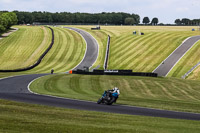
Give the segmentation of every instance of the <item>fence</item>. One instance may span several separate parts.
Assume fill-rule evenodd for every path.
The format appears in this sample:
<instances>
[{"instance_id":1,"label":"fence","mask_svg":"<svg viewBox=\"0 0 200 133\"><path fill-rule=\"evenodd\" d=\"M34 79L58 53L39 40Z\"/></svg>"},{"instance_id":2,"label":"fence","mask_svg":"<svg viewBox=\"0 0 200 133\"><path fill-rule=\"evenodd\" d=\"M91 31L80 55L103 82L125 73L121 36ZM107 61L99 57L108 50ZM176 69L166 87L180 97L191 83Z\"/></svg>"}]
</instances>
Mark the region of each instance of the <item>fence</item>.
<instances>
[{"instance_id":1,"label":"fence","mask_svg":"<svg viewBox=\"0 0 200 133\"><path fill-rule=\"evenodd\" d=\"M95 70L92 72L81 70L74 70L73 69L72 74L78 74L93 75L114 75L129 76L143 76L152 77L156 77L158 76L157 73L152 73L136 72L132 72L132 70Z\"/></svg>"},{"instance_id":2,"label":"fence","mask_svg":"<svg viewBox=\"0 0 200 133\"><path fill-rule=\"evenodd\" d=\"M108 35L107 47L106 52L104 64L104 69L106 70L108 65L108 61L110 48L110 36Z\"/></svg>"}]
</instances>

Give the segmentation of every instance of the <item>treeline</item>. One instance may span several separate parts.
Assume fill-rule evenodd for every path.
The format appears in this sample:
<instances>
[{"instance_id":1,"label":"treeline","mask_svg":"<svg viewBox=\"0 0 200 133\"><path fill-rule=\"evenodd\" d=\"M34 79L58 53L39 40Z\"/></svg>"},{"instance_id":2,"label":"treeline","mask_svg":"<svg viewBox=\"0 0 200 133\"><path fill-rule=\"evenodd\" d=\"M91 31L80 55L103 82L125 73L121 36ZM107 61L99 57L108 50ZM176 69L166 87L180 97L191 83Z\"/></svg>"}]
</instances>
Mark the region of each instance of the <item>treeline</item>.
<instances>
[{"instance_id":1,"label":"treeline","mask_svg":"<svg viewBox=\"0 0 200 133\"><path fill-rule=\"evenodd\" d=\"M142 23L146 25L149 25L149 22L151 26L152 25L158 25L159 20L157 19L159 18L154 17L151 22L151 24L150 21L149 17L144 17Z\"/></svg>"},{"instance_id":2,"label":"treeline","mask_svg":"<svg viewBox=\"0 0 200 133\"><path fill-rule=\"evenodd\" d=\"M17 18L16 14L13 12L0 12L0 33L2 33L6 31L8 29L13 25L17 24L18 21Z\"/></svg>"},{"instance_id":3,"label":"treeline","mask_svg":"<svg viewBox=\"0 0 200 133\"><path fill-rule=\"evenodd\" d=\"M174 23L177 25L200 25L200 19L195 19L191 20L187 18L182 18L184 19L176 19Z\"/></svg>"},{"instance_id":4,"label":"treeline","mask_svg":"<svg viewBox=\"0 0 200 133\"><path fill-rule=\"evenodd\" d=\"M42 23L59 23L78 24L112 24L116 25L127 24L127 25L134 24L139 24L140 22L140 16L136 14L122 13L124 12L114 13L116 12L108 13L104 12L100 13L78 13L80 12L73 13L67 12L63 12L57 13L59 12L54 13L46 12L31 12L13 11L16 13L18 20L18 24L31 24L35 22ZM131 18L131 21L127 21L127 18Z\"/></svg>"}]
</instances>

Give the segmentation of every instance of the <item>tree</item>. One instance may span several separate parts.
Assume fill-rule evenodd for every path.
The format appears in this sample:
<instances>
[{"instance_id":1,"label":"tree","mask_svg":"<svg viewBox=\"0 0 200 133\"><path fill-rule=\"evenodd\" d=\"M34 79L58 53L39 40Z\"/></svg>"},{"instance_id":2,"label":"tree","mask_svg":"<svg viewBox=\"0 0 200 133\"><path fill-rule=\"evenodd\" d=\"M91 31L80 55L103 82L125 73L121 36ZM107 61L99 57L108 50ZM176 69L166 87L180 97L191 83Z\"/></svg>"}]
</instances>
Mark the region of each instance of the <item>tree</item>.
<instances>
[{"instance_id":1,"label":"tree","mask_svg":"<svg viewBox=\"0 0 200 133\"><path fill-rule=\"evenodd\" d=\"M148 24L150 21L148 17L144 17L143 20L143 24Z\"/></svg>"},{"instance_id":2,"label":"tree","mask_svg":"<svg viewBox=\"0 0 200 133\"><path fill-rule=\"evenodd\" d=\"M54 13L46 12L35 12L37 11L32 12L28 12L14 11L17 15L18 21L19 19L18 24L30 23L30 24L34 22L47 23L80 23L95 24L100 23L104 24L108 23L109 24L113 24L118 25L125 24L125 19L128 18L133 18L134 20L134 24L138 24L140 21L140 16L136 14L133 14L121 12L111 12L105 13L107 12L97 13L82 13L78 12L74 13L65 12L57 13L59 12Z\"/></svg>"},{"instance_id":3,"label":"tree","mask_svg":"<svg viewBox=\"0 0 200 133\"><path fill-rule=\"evenodd\" d=\"M132 25L136 23L134 18L129 17L125 19L125 25Z\"/></svg>"},{"instance_id":4,"label":"tree","mask_svg":"<svg viewBox=\"0 0 200 133\"><path fill-rule=\"evenodd\" d=\"M0 33L4 32L5 31L11 27L11 26L16 24L18 20L17 21L17 17L15 13L13 12L4 12L0 14Z\"/></svg>"},{"instance_id":5,"label":"tree","mask_svg":"<svg viewBox=\"0 0 200 133\"><path fill-rule=\"evenodd\" d=\"M181 20L180 19L176 19L175 21L176 25L181 25Z\"/></svg>"},{"instance_id":6,"label":"tree","mask_svg":"<svg viewBox=\"0 0 200 133\"><path fill-rule=\"evenodd\" d=\"M157 19L156 17L152 19L151 24L156 25L158 24L158 17Z\"/></svg>"},{"instance_id":7,"label":"tree","mask_svg":"<svg viewBox=\"0 0 200 133\"><path fill-rule=\"evenodd\" d=\"M5 31L5 27L4 26L0 24L0 33L1 33Z\"/></svg>"},{"instance_id":8,"label":"tree","mask_svg":"<svg viewBox=\"0 0 200 133\"><path fill-rule=\"evenodd\" d=\"M132 14L132 15L134 18L136 22L136 24L139 24L140 22L140 16L136 14Z\"/></svg>"},{"instance_id":9,"label":"tree","mask_svg":"<svg viewBox=\"0 0 200 133\"><path fill-rule=\"evenodd\" d=\"M187 18L183 18L182 20L178 19L175 20L175 23L178 25L182 25L180 24L187 25L200 25L200 19L195 19L191 20Z\"/></svg>"},{"instance_id":10,"label":"tree","mask_svg":"<svg viewBox=\"0 0 200 133\"><path fill-rule=\"evenodd\" d=\"M186 18L184 18L180 21L185 25L189 25L190 23L190 19Z\"/></svg>"}]
</instances>

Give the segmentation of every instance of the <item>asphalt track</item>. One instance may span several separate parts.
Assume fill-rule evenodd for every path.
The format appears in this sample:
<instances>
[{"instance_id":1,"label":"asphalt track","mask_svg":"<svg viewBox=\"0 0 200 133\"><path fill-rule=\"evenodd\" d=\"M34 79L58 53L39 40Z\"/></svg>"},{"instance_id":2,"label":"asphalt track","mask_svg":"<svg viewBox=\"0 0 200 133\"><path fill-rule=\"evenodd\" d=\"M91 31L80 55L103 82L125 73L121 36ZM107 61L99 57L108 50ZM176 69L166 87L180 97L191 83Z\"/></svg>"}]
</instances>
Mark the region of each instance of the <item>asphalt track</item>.
<instances>
[{"instance_id":1,"label":"asphalt track","mask_svg":"<svg viewBox=\"0 0 200 133\"><path fill-rule=\"evenodd\" d=\"M46 105L50 106L67 108L83 110L96 111L103 112L116 113L123 114L136 115L149 116L158 117L173 118L177 119L196 120L200 120L200 114L169 111L164 110L152 109L137 107L130 106L116 105L109 106L107 105L101 105L97 104L94 102L75 100L71 99L59 98L55 97L36 94L30 92L28 88L30 82L39 77L47 75L48 74L33 74L31 75L25 75L10 77L2 79L0 79L0 99L4 99L22 102L34 104ZM85 58L87 57L86 55Z\"/></svg>"},{"instance_id":2,"label":"asphalt track","mask_svg":"<svg viewBox=\"0 0 200 133\"><path fill-rule=\"evenodd\" d=\"M185 54L196 42L200 40L200 36L194 36L192 37L191 37L184 41L172 54L157 67L153 72L158 74L158 76L167 76L167 75L176 64Z\"/></svg>"},{"instance_id":3,"label":"asphalt track","mask_svg":"<svg viewBox=\"0 0 200 133\"><path fill-rule=\"evenodd\" d=\"M93 67L93 65L97 59L98 55L98 44L96 40L87 32L80 29L69 27L64 27L72 30L73 30L80 34L81 34L81 35L85 40L87 44L85 56L80 64L73 69L75 70L80 69L84 69L86 67L90 68L92 65Z\"/></svg>"}]
</instances>

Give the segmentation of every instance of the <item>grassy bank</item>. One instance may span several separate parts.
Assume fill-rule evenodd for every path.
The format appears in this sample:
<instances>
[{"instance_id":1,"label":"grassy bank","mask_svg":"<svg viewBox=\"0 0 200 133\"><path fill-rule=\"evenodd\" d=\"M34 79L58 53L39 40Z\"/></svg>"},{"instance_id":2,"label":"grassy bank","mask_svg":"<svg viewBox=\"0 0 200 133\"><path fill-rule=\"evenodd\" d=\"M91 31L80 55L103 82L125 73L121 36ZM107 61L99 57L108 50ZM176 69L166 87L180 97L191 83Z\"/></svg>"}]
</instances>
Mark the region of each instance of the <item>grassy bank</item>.
<instances>
[{"instance_id":1,"label":"grassy bank","mask_svg":"<svg viewBox=\"0 0 200 133\"><path fill-rule=\"evenodd\" d=\"M37 26L38 27L19 26L15 26L16 28L20 28L15 32L8 36L0 40L0 63L1 61L0 69L7 70L19 68L23 68L31 65L34 64L39 57L40 53L44 52L50 43L51 33L49 29L45 27L41 27Z\"/></svg>"},{"instance_id":2,"label":"grassy bank","mask_svg":"<svg viewBox=\"0 0 200 133\"><path fill-rule=\"evenodd\" d=\"M71 30L60 28L54 28L55 38L54 42L55 41L54 45L47 55L45 57L39 66L31 70L30 72L35 73L49 73L51 69L54 69L56 73L57 72L65 72L73 68L80 63L84 56L86 48L86 44L83 38L77 33Z\"/></svg>"},{"instance_id":3,"label":"grassy bank","mask_svg":"<svg viewBox=\"0 0 200 133\"><path fill-rule=\"evenodd\" d=\"M199 81L183 80L175 78L154 78L144 77L122 76L102 76L96 75L98 76L78 75L69 75L63 74L61 75L52 75L43 77L37 80L30 86L32 91L42 94L54 95L57 96L78 99L96 101L101 95L105 90L110 89L116 86L120 88L121 94L119 99L116 103L138 106L163 109L183 111L190 112L200 112L200 96L199 98L200 91L199 87L200 85Z\"/></svg>"},{"instance_id":4,"label":"grassy bank","mask_svg":"<svg viewBox=\"0 0 200 133\"><path fill-rule=\"evenodd\" d=\"M13 69L30 66L39 58L43 52L50 44L51 37L51 33L49 29L42 27L38 27L16 26L20 29L4 39L0 40L1 55L0 60L1 64L0 69ZM57 28L53 27L54 32L55 36L55 42L52 48L39 65L33 69L28 71L23 72L11 73L0 73L0 77L6 77L12 75L28 74L37 73L50 73L50 70L53 69L57 72L65 72L73 68L80 63L85 54L86 46L84 39L80 35L73 31L61 28Z\"/></svg>"},{"instance_id":5,"label":"grassy bank","mask_svg":"<svg viewBox=\"0 0 200 133\"><path fill-rule=\"evenodd\" d=\"M200 52L200 41L198 42L193 46L191 50L186 53L184 57L180 60L168 75L168 77L178 77L180 78L194 66L200 61L199 57L200 55L199 50ZM186 78L191 79L199 79L199 76L196 75L199 75L197 71L194 71L194 72Z\"/></svg>"},{"instance_id":6,"label":"grassy bank","mask_svg":"<svg viewBox=\"0 0 200 133\"><path fill-rule=\"evenodd\" d=\"M199 31L192 31L192 28L196 28L198 27L175 26L136 26L101 26L101 30L96 31L92 31L90 28L95 26L74 26L80 28L81 28L87 31L93 35L98 41L101 45L104 50L100 51L100 56L96 65L101 65L101 67L104 62L104 58L105 52L106 47L107 35L111 35L111 39L110 54L108 68L111 69L131 69L137 72L151 72L165 59L187 38L191 36L200 35ZM141 36L137 35L133 35L133 31L139 32L143 32L145 35ZM185 66L190 68L190 65ZM188 57L186 60L188 61Z\"/></svg>"},{"instance_id":7,"label":"grassy bank","mask_svg":"<svg viewBox=\"0 0 200 133\"><path fill-rule=\"evenodd\" d=\"M88 111L82 111L69 109L65 109L45 106L36 105L28 104L13 102L2 100L0 100L0 132L33 132L42 133L46 132L51 133L59 132L74 133L102 133L107 132L130 133L162 133L168 133L187 132L198 133L200 129L199 126L200 122L198 121L181 120L173 119L159 118L139 116L123 115L118 114L104 113Z\"/></svg>"}]
</instances>

